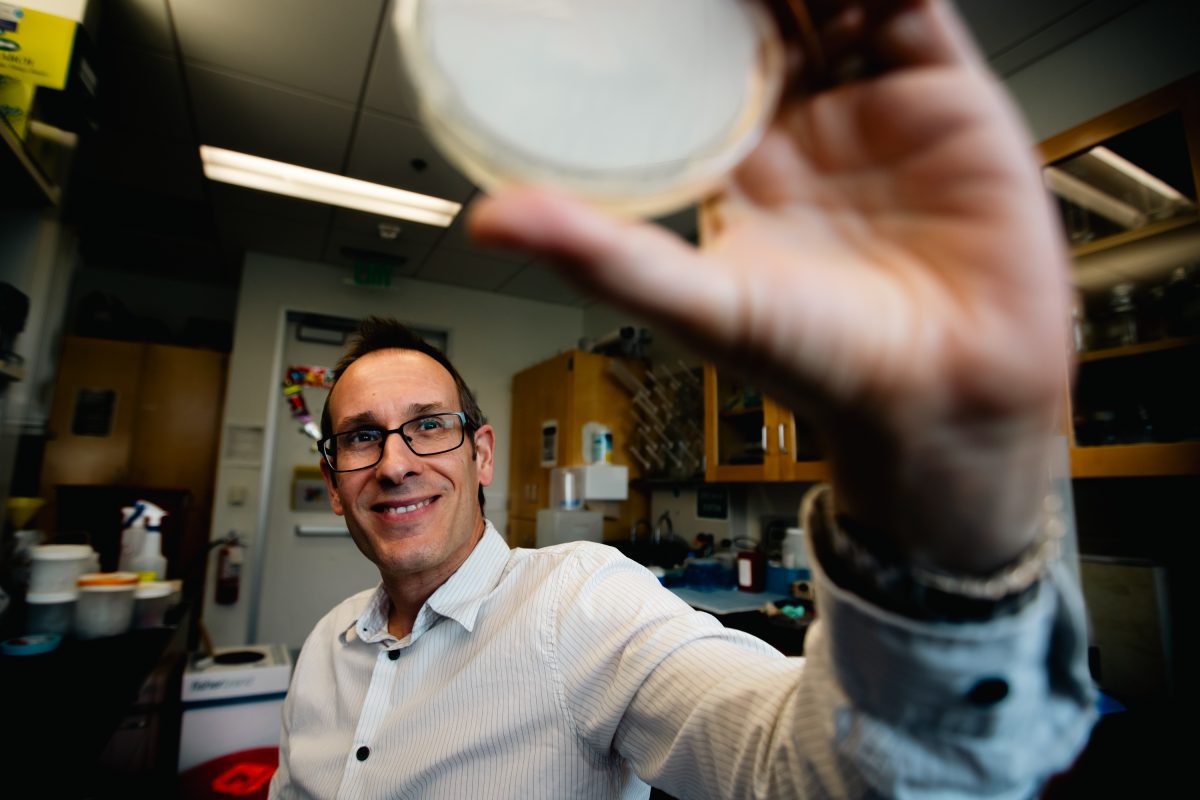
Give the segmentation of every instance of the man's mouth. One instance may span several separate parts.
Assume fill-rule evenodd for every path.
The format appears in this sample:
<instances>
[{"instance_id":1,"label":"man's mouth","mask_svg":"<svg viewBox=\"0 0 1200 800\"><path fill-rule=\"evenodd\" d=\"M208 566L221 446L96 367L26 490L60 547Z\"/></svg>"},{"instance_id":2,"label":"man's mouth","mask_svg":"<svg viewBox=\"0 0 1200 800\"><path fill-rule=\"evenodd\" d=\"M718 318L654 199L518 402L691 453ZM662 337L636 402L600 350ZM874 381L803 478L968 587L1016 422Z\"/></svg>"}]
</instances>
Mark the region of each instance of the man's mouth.
<instances>
[{"instance_id":1,"label":"man's mouth","mask_svg":"<svg viewBox=\"0 0 1200 800\"><path fill-rule=\"evenodd\" d=\"M374 506L373 510L384 513L389 516L400 516L411 513L427 506L434 502L438 498L435 496L426 498L411 504L391 503L382 503Z\"/></svg>"}]
</instances>

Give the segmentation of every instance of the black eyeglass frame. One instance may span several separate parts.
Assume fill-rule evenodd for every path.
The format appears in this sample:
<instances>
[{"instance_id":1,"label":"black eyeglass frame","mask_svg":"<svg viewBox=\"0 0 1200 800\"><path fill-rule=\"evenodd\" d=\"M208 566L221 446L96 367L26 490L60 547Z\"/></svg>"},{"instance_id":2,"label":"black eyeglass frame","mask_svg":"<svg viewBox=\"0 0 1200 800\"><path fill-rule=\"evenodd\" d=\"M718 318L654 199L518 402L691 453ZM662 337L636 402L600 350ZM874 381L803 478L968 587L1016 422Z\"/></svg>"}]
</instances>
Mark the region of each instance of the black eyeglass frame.
<instances>
[{"instance_id":1,"label":"black eyeglass frame","mask_svg":"<svg viewBox=\"0 0 1200 800\"><path fill-rule=\"evenodd\" d=\"M334 434L318 442L318 448L329 468L336 473L343 473L373 468L382 460L388 437L393 434L398 434L410 451L419 457L426 457L439 455L456 450L465 443L468 432L473 432L476 427L464 411L425 414L408 420L395 429L386 429L374 426L366 426ZM414 449L410 440L402 432L405 427L420 420L453 415L459 419L461 436L459 442L455 446L431 453L419 453ZM340 469L335 466L336 450L333 443L338 437L364 431L378 431L383 434L378 444L378 458L370 464L354 468Z\"/></svg>"}]
</instances>

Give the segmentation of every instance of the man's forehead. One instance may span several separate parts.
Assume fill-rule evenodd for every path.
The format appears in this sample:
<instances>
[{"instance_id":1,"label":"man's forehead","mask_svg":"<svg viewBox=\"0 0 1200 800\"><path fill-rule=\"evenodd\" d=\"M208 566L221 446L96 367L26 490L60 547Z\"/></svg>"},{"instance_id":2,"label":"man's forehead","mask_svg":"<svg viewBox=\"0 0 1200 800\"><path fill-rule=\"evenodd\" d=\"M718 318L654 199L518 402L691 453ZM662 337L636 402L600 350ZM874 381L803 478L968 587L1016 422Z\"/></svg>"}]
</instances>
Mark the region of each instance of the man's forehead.
<instances>
[{"instance_id":1,"label":"man's forehead","mask_svg":"<svg viewBox=\"0 0 1200 800\"><path fill-rule=\"evenodd\" d=\"M458 393L453 377L445 367L426 354L411 350L387 349L368 353L351 364L336 382L329 396L331 415L336 425L340 416L360 416L367 413L384 414L399 410L412 416L439 411L458 410Z\"/></svg>"}]
</instances>

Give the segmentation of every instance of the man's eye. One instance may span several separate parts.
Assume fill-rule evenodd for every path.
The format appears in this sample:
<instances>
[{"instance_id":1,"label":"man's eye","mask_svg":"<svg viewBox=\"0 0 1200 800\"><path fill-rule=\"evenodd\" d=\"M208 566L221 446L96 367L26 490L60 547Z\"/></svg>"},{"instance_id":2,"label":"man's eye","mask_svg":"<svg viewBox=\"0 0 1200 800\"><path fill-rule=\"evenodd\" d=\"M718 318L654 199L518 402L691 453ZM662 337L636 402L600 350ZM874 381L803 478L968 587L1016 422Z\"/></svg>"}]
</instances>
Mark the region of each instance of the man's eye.
<instances>
[{"instance_id":1,"label":"man's eye","mask_svg":"<svg viewBox=\"0 0 1200 800\"><path fill-rule=\"evenodd\" d=\"M362 430L355 431L345 435L345 439L348 444L367 444L379 442L380 432L376 430Z\"/></svg>"},{"instance_id":2,"label":"man's eye","mask_svg":"<svg viewBox=\"0 0 1200 800\"><path fill-rule=\"evenodd\" d=\"M442 427L442 424L440 420L436 418L430 417L418 421L417 425L415 426L417 431L429 431L438 429Z\"/></svg>"}]
</instances>

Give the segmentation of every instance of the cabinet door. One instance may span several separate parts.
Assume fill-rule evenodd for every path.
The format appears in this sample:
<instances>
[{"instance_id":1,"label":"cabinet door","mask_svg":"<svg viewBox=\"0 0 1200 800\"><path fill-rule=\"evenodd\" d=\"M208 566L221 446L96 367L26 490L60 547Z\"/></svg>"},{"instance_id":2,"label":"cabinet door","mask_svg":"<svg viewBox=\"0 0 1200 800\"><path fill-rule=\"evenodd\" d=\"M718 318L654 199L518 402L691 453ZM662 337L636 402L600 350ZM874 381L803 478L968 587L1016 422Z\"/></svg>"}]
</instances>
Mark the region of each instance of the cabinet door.
<instances>
[{"instance_id":1,"label":"cabinet door","mask_svg":"<svg viewBox=\"0 0 1200 800\"><path fill-rule=\"evenodd\" d=\"M536 547L536 520L522 517L510 516L508 520L507 536L509 547L517 547L532 548Z\"/></svg>"},{"instance_id":2,"label":"cabinet door","mask_svg":"<svg viewBox=\"0 0 1200 800\"><path fill-rule=\"evenodd\" d=\"M544 423L553 421L557 428L556 461L564 465L565 432L569 424L567 404L569 373L569 357L564 355L522 371L513 377L512 438L510 445L510 507L514 517L534 519L537 509L549 506L549 467L542 466Z\"/></svg>"},{"instance_id":3,"label":"cabinet door","mask_svg":"<svg viewBox=\"0 0 1200 800\"><path fill-rule=\"evenodd\" d=\"M710 365L704 365L705 393L706 479L714 482L735 481L760 481L773 479L775 463L768 460L768 403L755 387L729 379Z\"/></svg>"},{"instance_id":4,"label":"cabinet door","mask_svg":"<svg viewBox=\"0 0 1200 800\"><path fill-rule=\"evenodd\" d=\"M726 378L711 365L705 365L706 454L707 458L706 480L714 482L758 481L785 481L800 482L824 480L828 478L828 467L821 457L814 432L805 420L786 408L763 396L754 388Z\"/></svg>"},{"instance_id":5,"label":"cabinet door","mask_svg":"<svg viewBox=\"0 0 1200 800\"><path fill-rule=\"evenodd\" d=\"M786 408L772 403L773 411L768 438L779 462L779 478L785 481L805 482L827 480L829 473L815 429L806 419Z\"/></svg>"},{"instance_id":6,"label":"cabinet door","mask_svg":"<svg viewBox=\"0 0 1200 800\"><path fill-rule=\"evenodd\" d=\"M130 478L134 483L189 488L198 502L205 504L210 497L224 394L227 356L221 353L191 348L152 344L146 346L138 408L138 417L131 448Z\"/></svg>"},{"instance_id":7,"label":"cabinet door","mask_svg":"<svg viewBox=\"0 0 1200 800\"><path fill-rule=\"evenodd\" d=\"M138 401L144 352L144 344L65 336L49 423L49 435L45 449L41 481L43 495L52 502L55 486L62 484L112 484L128 482L132 449L139 412Z\"/></svg>"}]
</instances>

